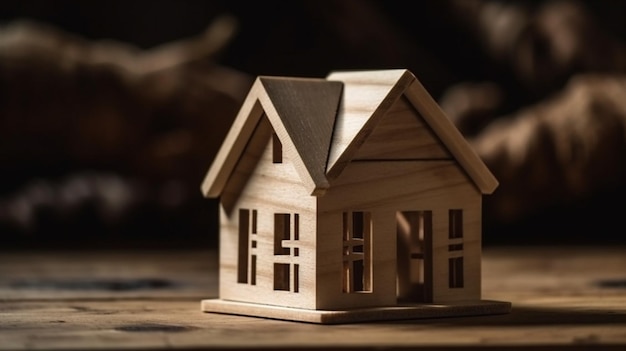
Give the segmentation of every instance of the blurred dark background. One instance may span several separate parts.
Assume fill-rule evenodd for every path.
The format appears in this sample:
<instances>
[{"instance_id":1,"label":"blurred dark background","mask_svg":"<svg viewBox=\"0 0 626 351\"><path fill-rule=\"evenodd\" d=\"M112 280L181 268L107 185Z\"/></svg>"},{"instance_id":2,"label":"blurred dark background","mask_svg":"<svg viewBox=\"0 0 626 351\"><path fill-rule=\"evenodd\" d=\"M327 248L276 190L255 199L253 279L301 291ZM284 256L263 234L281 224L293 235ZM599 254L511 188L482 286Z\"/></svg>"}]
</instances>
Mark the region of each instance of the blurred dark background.
<instances>
[{"instance_id":1,"label":"blurred dark background","mask_svg":"<svg viewBox=\"0 0 626 351\"><path fill-rule=\"evenodd\" d=\"M575 1L526 1L458 0L408 2L391 0L283 1L136 0L132 1L22 0L0 2L0 241L3 248L164 248L209 247L217 242L217 202L201 198L200 183L255 75L275 75L325 77L332 70L403 68L411 70L450 116L502 183L499 189L485 200L484 245L569 244L626 244L622 221L626 191L626 23L626 2L617 0Z\"/></svg>"}]
</instances>

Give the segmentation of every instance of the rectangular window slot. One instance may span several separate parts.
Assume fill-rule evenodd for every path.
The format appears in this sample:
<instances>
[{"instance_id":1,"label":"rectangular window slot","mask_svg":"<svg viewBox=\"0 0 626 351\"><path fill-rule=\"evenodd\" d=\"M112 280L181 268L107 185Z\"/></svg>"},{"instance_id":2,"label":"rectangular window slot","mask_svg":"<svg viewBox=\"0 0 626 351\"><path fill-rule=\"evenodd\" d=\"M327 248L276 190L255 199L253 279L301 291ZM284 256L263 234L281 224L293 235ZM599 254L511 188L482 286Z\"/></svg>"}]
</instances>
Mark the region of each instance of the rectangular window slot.
<instances>
[{"instance_id":1,"label":"rectangular window slot","mask_svg":"<svg viewBox=\"0 0 626 351\"><path fill-rule=\"evenodd\" d=\"M256 240L252 240L251 243L251 247L253 248L257 248L257 242Z\"/></svg>"},{"instance_id":2,"label":"rectangular window slot","mask_svg":"<svg viewBox=\"0 0 626 351\"><path fill-rule=\"evenodd\" d=\"M353 282L352 280L353 291L359 292L366 290L365 286L364 277L364 264L363 260L354 260L353 263L353 276L352 274Z\"/></svg>"},{"instance_id":3,"label":"rectangular window slot","mask_svg":"<svg viewBox=\"0 0 626 351\"><path fill-rule=\"evenodd\" d=\"M460 209L449 209L449 239L463 238L463 211Z\"/></svg>"},{"instance_id":4,"label":"rectangular window slot","mask_svg":"<svg viewBox=\"0 0 626 351\"><path fill-rule=\"evenodd\" d=\"M283 159L282 144L279 139L276 133L272 133L272 155L273 163L278 164L283 162Z\"/></svg>"},{"instance_id":5,"label":"rectangular window slot","mask_svg":"<svg viewBox=\"0 0 626 351\"><path fill-rule=\"evenodd\" d=\"M237 271L237 283L248 283L248 267L249 245L250 217L250 211L246 209L240 209L239 212L238 252Z\"/></svg>"},{"instance_id":6,"label":"rectangular window slot","mask_svg":"<svg viewBox=\"0 0 626 351\"><path fill-rule=\"evenodd\" d=\"M463 256L458 257L453 257L449 258L449 288L463 288L464 284L463 261ZM460 209L449 209L449 239L458 239L462 240L463 236L463 211ZM463 250L463 243L456 240L456 242L448 245L448 250L451 252Z\"/></svg>"},{"instance_id":7,"label":"rectangular window slot","mask_svg":"<svg viewBox=\"0 0 626 351\"><path fill-rule=\"evenodd\" d=\"M449 288L463 288L464 284L463 273L463 257L457 257L455 258L449 258Z\"/></svg>"},{"instance_id":8,"label":"rectangular window slot","mask_svg":"<svg viewBox=\"0 0 626 351\"><path fill-rule=\"evenodd\" d=\"M256 234L257 232L257 210L252 210L251 228L251 232L252 234Z\"/></svg>"},{"instance_id":9,"label":"rectangular window slot","mask_svg":"<svg viewBox=\"0 0 626 351\"><path fill-rule=\"evenodd\" d=\"M289 274L290 276L290 264L274 263L274 290L283 291L289 291L290 287Z\"/></svg>"},{"instance_id":10,"label":"rectangular window slot","mask_svg":"<svg viewBox=\"0 0 626 351\"><path fill-rule=\"evenodd\" d=\"M356 211L352 213L352 239L363 239L364 231L364 213L362 212L356 212Z\"/></svg>"},{"instance_id":11,"label":"rectangular window slot","mask_svg":"<svg viewBox=\"0 0 626 351\"><path fill-rule=\"evenodd\" d=\"M284 214L276 213L274 216L274 255L289 255L291 249L283 247L282 242L284 240L290 240L290 214Z\"/></svg>"},{"instance_id":12,"label":"rectangular window slot","mask_svg":"<svg viewBox=\"0 0 626 351\"><path fill-rule=\"evenodd\" d=\"M353 246L353 252L357 253L361 253L365 252L363 250L363 245L357 245Z\"/></svg>"},{"instance_id":13,"label":"rectangular window slot","mask_svg":"<svg viewBox=\"0 0 626 351\"><path fill-rule=\"evenodd\" d=\"M297 214L294 214L294 231L293 240L299 240L299 214L295 213Z\"/></svg>"},{"instance_id":14,"label":"rectangular window slot","mask_svg":"<svg viewBox=\"0 0 626 351\"><path fill-rule=\"evenodd\" d=\"M299 256L299 248L296 247L292 250L294 250L294 256L297 257Z\"/></svg>"},{"instance_id":15,"label":"rectangular window slot","mask_svg":"<svg viewBox=\"0 0 626 351\"><path fill-rule=\"evenodd\" d=\"M257 256L255 255L251 255L251 265L250 284L252 285L256 285L256 270Z\"/></svg>"}]
</instances>

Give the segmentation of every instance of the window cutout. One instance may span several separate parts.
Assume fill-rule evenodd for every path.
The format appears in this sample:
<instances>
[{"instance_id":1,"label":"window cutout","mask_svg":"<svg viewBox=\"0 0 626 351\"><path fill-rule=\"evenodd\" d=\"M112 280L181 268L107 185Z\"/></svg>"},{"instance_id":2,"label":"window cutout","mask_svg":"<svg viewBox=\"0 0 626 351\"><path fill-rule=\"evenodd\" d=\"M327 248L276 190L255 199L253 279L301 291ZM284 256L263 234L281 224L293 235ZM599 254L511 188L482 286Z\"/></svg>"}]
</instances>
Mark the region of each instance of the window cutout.
<instances>
[{"instance_id":1,"label":"window cutout","mask_svg":"<svg viewBox=\"0 0 626 351\"><path fill-rule=\"evenodd\" d=\"M463 288L464 284L463 273L463 256L459 257L455 257L449 258L449 288ZM449 209L449 239L463 239L463 211L460 209ZM463 243L457 241L448 245L448 251L459 251L463 250Z\"/></svg>"},{"instance_id":2,"label":"window cutout","mask_svg":"<svg viewBox=\"0 0 626 351\"><path fill-rule=\"evenodd\" d=\"M463 273L463 257L456 257L454 258L449 258L449 288L463 288L464 284Z\"/></svg>"},{"instance_id":3,"label":"window cutout","mask_svg":"<svg viewBox=\"0 0 626 351\"><path fill-rule=\"evenodd\" d=\"M355 239L363 239L364 231L364 213L362 212L353 212L352 215L352 238Z\"/></svg>"},{"instance_id":4,"label":"window cutout","mask_svg":"<svg viewBox=\"0 0 626 351\"><path fill-rule=\"evenodd\" d=\"M274 290L289 291L290 285L289 277L290 269L289 264L278 263L274 263Z\"/></svg>"},{"instance_id":5,"label":"window cutout","mask_svg":"<svg viewBox=\"0 0 626 351\"><path fill-rule=\"evenodd\" d=\"M291 214L281 213L276 213L274 216L274 255L278 256L274 265L274 290L278 290L291 291L295 293L299 292L299 264L293 262L295 259L290 263L283 263L285 258L279 258L293 253L292 258L301 256L297 241L299 238L299 214L293 214L293 227L291 227ZM293 271L293 280L290 281L290 271Z\"/></svg>"},{"instance_id":6,"label":"window cutout","mask_svg":"<svg viewBox=\"0 0 626 351\"><path fill-rule=\"evenodd\" d=\"M251 255L251 265L250 284L252 285L256 285L256 270L257 256L255 255Z\"/></svg>"},{"instance_id":7,"label":"window cutout","mask_svg":"<svg viewBox=\"0 0 626 351\"><path fill-rule=\"evenodd\" d=\"M367 212L354 211L354 212L343 212L343 234L344 238L343 249L343 292L347 293L362 292L372 292L372 277L371 244L372 231L371 214Z\"/></svg>"},{"instance_id":8,"label":"window cutout","mask_svg":"<svg viewBox=\"0 0 626 351\"><path fill-rule=\"evenodd\" d=\"M239 209L239 227L238 250L237 273L237 283L248 283L248 266L249 244L250 218L250 211L246 209Z\"/></svg>"},{"instance_id":9,"label":"window cutout","mask_svg":"<svg viewBox=\"0 0 626 351\"><path fill-rule=\"evenodd\" d=\"M299 240L299 214L295 213L297 214L294 214L294 235L293 240Z\"/></svg>"},{"instance_id":10,"label":"window cutout","mask_svg":"<svg viewBox=\"0 0 626 351\"><path fill-rule=\"evenodd\" d=\"M282 148L282 144L279 139L276 133L272 133L272 153L273 163L282 163L283 161Z\"/></svg>"},{"instance_id":11,"label":"window cutout","mask_svg":"<svg viewBox=\"0 0 626 351\"><path fill-rule=\"evenodd\" d=\"M361 292L359 291L365 291L364 267L364 260L356 260L352 262L352 272L353 270L352 279L352 287L353 291Z\"/></svg>"},{"instance_id":12,"label":"window cutout","mask_svg":"<svg viewBox=\"0 0 626 351\"><path fill-rule=\"evenodd\" d=\"M252 210L252 219L251 232L252 234L256 234L257 232L257 210Z\"/></svg>"},{"instance_id":13,"label":"window cutout","mask_svg":"<svg viewBox=\"0 0 626 351\"><path fill-rule=\"evenodd\" d=\"M290 240L290 214L286 214L276 213L274 216L274 255L289 255L290 251L289 247L283 247L282 240Z\"/></svg>"},{"instance_id":14,"label":"window cutout","mask_svg":"<svg viewBox=\"0 0 626 351\"><path fill-rule=\"evenodd\" d=\"M460 209L449 209L449 239L463 238L463 211Z\"/></svg>"},{"instance_id":15,"label":"window cutout","mask_svg":"<svg viewBox=\"0 0 626 351\"><path fill-rule=\"evenodd\" d=\"M251 243L251 247L253 248L257 248L257 242L256 240L252 240Z\"/></svg>"}]
</instances>

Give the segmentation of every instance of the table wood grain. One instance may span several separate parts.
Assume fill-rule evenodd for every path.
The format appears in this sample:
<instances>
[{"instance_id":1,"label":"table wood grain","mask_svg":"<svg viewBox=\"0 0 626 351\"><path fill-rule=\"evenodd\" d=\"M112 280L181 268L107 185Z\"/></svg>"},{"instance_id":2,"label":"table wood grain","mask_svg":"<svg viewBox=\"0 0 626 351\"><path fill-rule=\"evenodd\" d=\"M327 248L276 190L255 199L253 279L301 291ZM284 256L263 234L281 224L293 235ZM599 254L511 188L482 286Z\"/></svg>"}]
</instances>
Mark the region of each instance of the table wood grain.
<instances>
[{"instance_id":1,"label":"table wood grain","mask_svg":"<svg viewBox=\"0 0 626 351\"><path fill-rule=\"evenodd\" d=\"M485 299L512 301L513 311L507 315L331 325L321 325L246 317L201 313L199 300L217 296L217 253L211 250L183 251L100 251L92 250L70 251L0 252L0 350L156 350L173 349L198 350L290 349L391 350L523 350L626 350L626 247L486 247L483 260L483 294Z\"/></svg>"}]
</instances>

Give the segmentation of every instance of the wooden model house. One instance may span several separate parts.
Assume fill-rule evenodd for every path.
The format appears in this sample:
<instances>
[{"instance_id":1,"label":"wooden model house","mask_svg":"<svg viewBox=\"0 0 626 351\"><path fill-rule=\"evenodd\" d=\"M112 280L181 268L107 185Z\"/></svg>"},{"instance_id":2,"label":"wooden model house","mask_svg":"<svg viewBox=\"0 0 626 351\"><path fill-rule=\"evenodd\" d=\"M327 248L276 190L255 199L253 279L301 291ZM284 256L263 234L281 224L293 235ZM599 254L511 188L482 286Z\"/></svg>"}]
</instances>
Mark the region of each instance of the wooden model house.
<instances>
[{"instance_id":1,"label":"wooden model house","mask_svg":"<svg viewBox=\"0 0 626 351\"><path fill-rule=\"evenodd\" d=\"M202 184L203 196L220 199L219 298L202 301L202 311L246 315L320 323L338 323L374 320L503 313L509 312L510 303L481 300L481 218L482 196L493 192L499 183L412 73L406 70L334 72L325 79L258 76Z\"/></svg>"}]
</instances>

